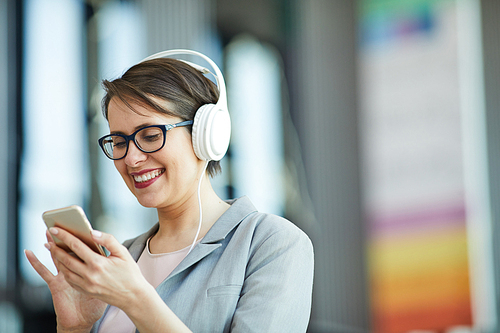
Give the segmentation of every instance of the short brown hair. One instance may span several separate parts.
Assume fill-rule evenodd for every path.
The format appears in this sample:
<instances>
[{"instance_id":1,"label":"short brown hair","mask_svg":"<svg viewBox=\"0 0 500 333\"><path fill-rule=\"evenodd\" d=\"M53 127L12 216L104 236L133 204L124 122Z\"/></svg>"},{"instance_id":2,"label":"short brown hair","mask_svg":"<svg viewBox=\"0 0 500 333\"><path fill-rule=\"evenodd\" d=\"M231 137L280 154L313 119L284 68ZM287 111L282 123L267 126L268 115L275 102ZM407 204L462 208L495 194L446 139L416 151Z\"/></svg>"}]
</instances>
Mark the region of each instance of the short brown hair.
<instances>
[{"instance_id":1,"label":"short brown hair","mask_svg":"<svg viewBox=\"0 0 500 333\"><path fill-rule=\"evenodd\" d=\"M134 111L130 104L132 102L150 108L159 113L179 117L184 120L194 120L196 111L203 105L217 103L219 96L219 92L215 84L196 69L182 61L170 58L158 58L139 63L130 68L121 77L111 81L103 80L103 86L106 93L102 101L102 108L104 116L108 120L108 107L112 97L117 97ZM212 177L221 171L220 161L210 161L207 168L207 172ZM158 99L168 102L172 107L166 108L158 103Z\"/></svg>"}]
</instances>

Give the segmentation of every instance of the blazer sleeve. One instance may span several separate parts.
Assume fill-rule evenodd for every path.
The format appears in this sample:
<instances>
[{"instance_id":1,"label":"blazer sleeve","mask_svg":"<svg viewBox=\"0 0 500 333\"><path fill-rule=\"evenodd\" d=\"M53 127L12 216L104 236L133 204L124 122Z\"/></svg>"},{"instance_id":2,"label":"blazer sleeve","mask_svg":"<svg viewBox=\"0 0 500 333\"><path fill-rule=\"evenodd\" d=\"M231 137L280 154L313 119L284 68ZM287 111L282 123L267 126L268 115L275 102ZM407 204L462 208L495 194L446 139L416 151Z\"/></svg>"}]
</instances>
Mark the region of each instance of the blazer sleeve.
<instances>
[{"instance_id":1,"label":"blazer sleeve","mask_svg":"<svg viewBox=\"0 0 500 333\"><path fill-rule=\"evenodd\" d=\"M231 326L231 332L306 332L311 310L314 263L313 246L307 235L288 221L287 223L260 242L250 254L244 283Z\"/></svg>"}]
</instances>

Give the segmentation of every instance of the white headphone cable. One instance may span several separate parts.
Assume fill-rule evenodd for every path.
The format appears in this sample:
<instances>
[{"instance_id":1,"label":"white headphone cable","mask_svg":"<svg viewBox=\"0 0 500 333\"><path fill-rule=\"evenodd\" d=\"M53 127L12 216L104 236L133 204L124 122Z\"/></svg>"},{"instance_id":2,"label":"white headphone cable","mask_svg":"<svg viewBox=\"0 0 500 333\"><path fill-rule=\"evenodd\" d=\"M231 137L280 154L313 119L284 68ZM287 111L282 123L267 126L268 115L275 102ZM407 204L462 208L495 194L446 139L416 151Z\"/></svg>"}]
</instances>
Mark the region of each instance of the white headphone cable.
<instances>
[{"instance_id":1,"label":"white headphone cable","mask_svg":"<svg viewBox=\"0 0 500 333\"><path fill-rule=\"evenodd\" d=\"M197 232L186 256L189 255L189 254L195 245L197 241L197 239L200 233L202 224L202 214L201 195L200 191L202 179L204 178L205 174L209 161L206 161L199 180L197 192L198 199L199 213L199 222Z\"/></svg>"}]
</instances>

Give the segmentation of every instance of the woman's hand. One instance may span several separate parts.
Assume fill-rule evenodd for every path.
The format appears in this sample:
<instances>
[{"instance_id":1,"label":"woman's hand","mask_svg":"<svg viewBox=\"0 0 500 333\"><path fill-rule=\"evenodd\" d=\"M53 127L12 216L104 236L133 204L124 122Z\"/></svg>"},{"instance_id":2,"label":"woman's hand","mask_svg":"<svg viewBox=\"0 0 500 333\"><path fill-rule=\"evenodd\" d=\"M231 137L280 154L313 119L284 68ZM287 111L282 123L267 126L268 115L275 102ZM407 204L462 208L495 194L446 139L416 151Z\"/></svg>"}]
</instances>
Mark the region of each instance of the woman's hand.
<instances>
[{"instance_id":1,"label":"woman's hand","mask_svg":"<svg viewBox=\"0 0 500 333\"><path fill-rule=\"evenodd\" d=\"M60 273L55 277L48 273L38 266L36 262L31 263L40 274L46 276L46 281L52 285L51 289L53 294L58 294L58 284L53 278L58 280L80 296L66 297L72 299L100 300L105 303L116 306L125 312L141 332L191 332L182 322L168 307L159 296L153 286L146 281L136 263L126 248L119 243L113 236L93 230L92 238L96 243L105 247L111 254L107 257L96 253L80 240L65 230L58 228L51 228L50 232L66 244L73 251L74 255L68 253L50 241L48 247ZM59 306L56 312L66 319L72 318L65 310L72 313L82 311L76 307L66 308ZM102 315L102 310L97 317L92 317L92 323ZM90 314L87 308L83 308L84 314ZM85 315L85 322L89 319ZM68 325L68 319L64 325ZM69 293L65 288L65 292Z\"/></svg>"},{"instance_id":2,"label":"woman's hand","mask_svg":"<svg viewBox=\"0 0 500 333\"><path fill-rule=\"evenodd\" d=\"M25 253L28 260L36 271L47 284L51 292L55 311L57 318L58 332L70 331L75 332L88 332L92 326L102 315L106 307L105 303L75 289L67 283L63 275L60 270L60 265L52 254L52 259L59 273L55 276L40 262L33 252L27 250ZM55 248L57 247L47 232L47 248Z\"/></svg>"},{"instance_id":3,"label":"woman's hand","mask_svg":"<svg viewBox=\"0 0 500 333\"><path fill-rule=\"evenodd\" d=\"M119 243L113 236L94 230L92 236L96 243L105 247L110 253L108 258L96 253L79 239L63 229L54 227L49 231L62 241L73 251L76 256L70 254L55 245L50 247L51 254L57 260L60 272L64 275L66 282L75 289L89 296L100 300L108 304L113 305L127 312L127 309L138 306L142 302L141 297L145 296L145 291L149 291L152 287L144 278L137 264L126 248Z\"/></svg>"},{"instance_id":4,"label":"woman's hand","mask_svg":"<svg viewBox=\"0 0 500 333\"><path fill-rule=\"evenodd\" d=\"M51 253L58 262L60 271L64 276L67 283L77 290L119 308L125 312L134 323L138 330L142 332L191 332L184 324L168 307L156 292L155 288L143 277L139 267L126 248L119 243L113 236L93 230L92 238L97 244L105 247L110 253L108 258L96 253L76 237L60 228L51 228L50 232L66 244L74 253L77 257L71 255L55 245L50 248Z\"/></svg>"}]
</instances>

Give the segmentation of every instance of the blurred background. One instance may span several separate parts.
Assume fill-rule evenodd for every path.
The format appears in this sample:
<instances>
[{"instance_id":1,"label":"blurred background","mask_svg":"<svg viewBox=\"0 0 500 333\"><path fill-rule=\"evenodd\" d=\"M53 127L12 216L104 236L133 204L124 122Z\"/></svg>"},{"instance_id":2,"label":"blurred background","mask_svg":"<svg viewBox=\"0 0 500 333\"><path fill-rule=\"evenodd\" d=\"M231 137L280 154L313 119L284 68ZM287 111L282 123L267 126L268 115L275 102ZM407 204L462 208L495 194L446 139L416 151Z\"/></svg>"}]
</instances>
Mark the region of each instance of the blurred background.
<instances>
[{"instance_id":1,"label":"blurred background","mask_svg":"<svg viewBox=\"0 0 500 333\"><path fill-rule=\"evenodd\" d=\"M222 199L248 195L259 210L283 215L305 231L314 242L316 263L312 315L308 332L375 333L433 332L437 333L500 332L500 93L500 1L494 0L7 0L0 0L0 332L55 332L55 320L49 290L24 258L23 249L31 249L54 271L44 244L43 211L73 204L83 206L95 228L114 234L121 241L148 230L156 221L155 212L141 207L127 190L114 167L98 150L97 138L109 132L101 113L102 79L113 79L149 54L168 49L189 48L208 54L221 67L226 79L233 130L229 154L223 159L223 173L212 181ZM207 66L202 59L183 58Z\"/></svg>"}]
</instances>

